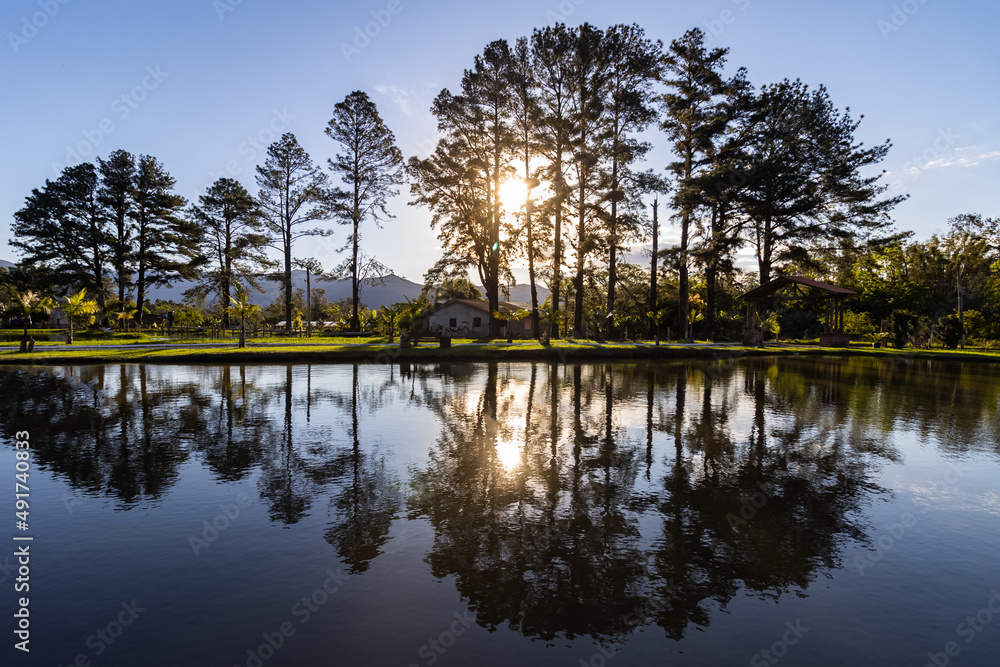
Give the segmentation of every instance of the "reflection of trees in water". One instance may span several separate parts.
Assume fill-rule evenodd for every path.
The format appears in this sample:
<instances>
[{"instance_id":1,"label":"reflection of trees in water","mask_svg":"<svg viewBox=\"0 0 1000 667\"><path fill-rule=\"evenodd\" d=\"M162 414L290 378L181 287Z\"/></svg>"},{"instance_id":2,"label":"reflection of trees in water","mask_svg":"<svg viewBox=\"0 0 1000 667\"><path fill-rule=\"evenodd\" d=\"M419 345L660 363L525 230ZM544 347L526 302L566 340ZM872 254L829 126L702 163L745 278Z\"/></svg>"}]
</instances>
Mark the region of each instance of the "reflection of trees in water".
<instances>
[{"instance_id":1,"label":"reflection of trees in water","mask_svg":"<svg viewBox=\"0 0 1000 667\"><path fill-rule=\"evenodd\" d=\"M94 366L10 371L4 368L0 373L0 406L4 434L11 438L17 430L29 430L36 464L59 472L74 487L86 492L107 494L118 499L126 506L160 496L175 482L178 466L188 458L187 448L161 425L182 419L186 397L194 387L187 383L163 385L151 379L145 366L123 365L119 367Z\"/></svg>"},{"instance_id":2,"label":"reflection of trees in water","mask_svg":"<svg viewBox=\"0 0 1000 667\"><path fill-rule=\"evenodd\" d=\"M12 440L15 430L29 430L37 465L53 470L80 491L113 497L127 507L160 497L176 481L179 466L193 458L202 462L222 482L241 480L259 468L258 488L273 520L291 524L301 519L317 496L329 492L335 497L341 483L349 490L340 496L355 498L334 512L347 525L367 507L378 505L384 487L399 493L383 459L370 456L357 438L346 448L341 432L327 428L313 432L299 421L318 405L340 408L354 406L353 420L358 420L357 404L378 405L378 394L355 382L347 400L334 386L311 391L308 368L287 366L278 377L273 366L167 366L121 365L22 370L0 369L0 412L4 434ZM364 553L362 534L342 539L344 552ZM389 519L379 519L379 528L368 533L387 533ZM292 376L304 371L306 382L295 382ZM380 513L369 509L370 518Z\"/></svg>"},{"instance_id":3,"label":"reflection of trees in water","mask_svg":"<svg viewBox=\"0 0 1000 667\"><path fill-rule=\"evenodd\" d=\"M806 588L822 571L837 567L845 540L864 538L859 515L866 498L879 490L870 483L872 456L853 448L844 434L804 432L794 418L768 423L771 402L809 415L840 408L828 389L812 398L768 389L770 362L749 362L742 373L705 365L528 367L491 365L457 390L428 389L420 400L440 414L443 430L425 468L412 474L411 516L425 516L435 528L435 543L427 558L435 577L455 576L457 588L485 627L506 624L524 634L550 639L560 634L622 639L638 626L656 622L672 637L681 638L689 624L708 625L712 606L724 605L742 589L769 596ZM741 410L752 417L748 433L734 431L731 416ZM656 431L670 435L673 451L653 453ZM663 462L659 482L651 476L654 455ZM651 488L636 484L644 472L651 477ZM503 454L514 440L517 459Z\"/></svg>"},{"instance_id":4,"label":"reflection of trees in water","mask_svg":"<svg viewBox=\"0 0 1000 667\"><path fill-rule=\"evenodd\" d=\"M327 509L324 537L353 572L365 572L382 552L402 503L397 479L382 453L377 414L392 402L434 412L442 428L423 465L411 470L410 517L426 517L434 528L434 545L426 557L436 577L454 576L457 588L487 628L505 624L526 635L546 638L586 635L622 641L637 627L653 622L677 639L693 624L703 626L740 591L771 597L807 589L817 577L837 566L846 541L865 539L863 504L880 491L870 480L880 460L901 458L884 436L903 424L949 450L998 449L1000 378L994 369L918 361L897 364L868 360L751 359L727 367L708 363L631 365L465 364L397 370L381 366L326 367L320 380L312 366L149 367L138 365L55 368L47 371L0 369L0 414L4 436L12 441L15 430L30 430L37 464L54 471L76 488L117 498L125 507L160 497L175 482L180 464L198 460L221 481L243 480L256 472L259 492L273 521L295 524L318 505Z\"/></svg>"},{"instance_id":5,"label":"reflection of trees in water","mask_svg":"<svg viewBox=\"0 0 1000 667\"><path fill-rule=\"evenodd\" d=\"M326 539L336 547L340 556L348 566L351 573L365 572L374 559L382 553L382 548L388 539L389 529L400 508L399 482L387 468L385 459L367 451L362 447L360 434L359 401L367 399L369 406L375 395L360 396L359 366L354 364L352 371L351 394L349 405L351 419L350 430L351 445L331 460L329 468L330 480L340 487L331 500L331 512L333 516L325 535Z\"/></svg>"},{"instance_id":6,"label":"reflection of trees in water","mask_svg":"<svg viewBox=\"0 0 1000 667\"><path fill-rule=\"evenodd\" d=\"M435 577L455 575L459 591L476 612L478 621L489 628L505 623L527 635L551 638L556 635L615 634L634 628L646 603L642 591L634 585L646 570L645 558L638 547L639 530L625 505L638 468L636 446L620 444L614 415L615 377L603 367L516 367L526 378L506 367L502 376L497 364L488 364L479 392L468 382L463 391L424 398L440 415L443 429L426 469L412 473L411 515L427 517L435 528L435 543L428 559ZM568 412L568 428L545 416ZM600 415L599 405L612 405L612 413ZM567 433L568 442L556 442L560 432Z\"/></svg>"}]
</instances>

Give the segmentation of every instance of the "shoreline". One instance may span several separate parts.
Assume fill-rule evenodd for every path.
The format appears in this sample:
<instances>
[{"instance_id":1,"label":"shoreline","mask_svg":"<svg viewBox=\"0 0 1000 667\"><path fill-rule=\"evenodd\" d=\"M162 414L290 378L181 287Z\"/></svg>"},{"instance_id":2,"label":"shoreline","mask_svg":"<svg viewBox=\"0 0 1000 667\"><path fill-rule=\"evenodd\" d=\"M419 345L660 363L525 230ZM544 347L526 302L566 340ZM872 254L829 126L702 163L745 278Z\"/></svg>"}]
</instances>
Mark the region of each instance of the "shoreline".
<instances>
[{"instance_id":1,"label":"shoreline","mask_svg":"<svg viewBox=\"0 0 1000 667\"><path fill-rule=\"evenodd\" d=\"M551 346L527 343L462 344L443 349L436 346L402 349L396 344L285 345L240 348L229 346L171 346L165 350L152 347L106 346L112 349L60 350L47 352L41 347L30 353L0 351L0 364L26 366L79 365L118 363L182 364L207 363L391 363L521 361L568 363L595 361L648 361L689 359L728 360L744 357L767 356L863 356L909 360L918 359L960 362L965 361L1000 363L1000 354L976 350L937 350L866 348L825 348L802 345L778 345L761 348L727 344L635 344L555 341Z\"/></svg>"}]
</instances>

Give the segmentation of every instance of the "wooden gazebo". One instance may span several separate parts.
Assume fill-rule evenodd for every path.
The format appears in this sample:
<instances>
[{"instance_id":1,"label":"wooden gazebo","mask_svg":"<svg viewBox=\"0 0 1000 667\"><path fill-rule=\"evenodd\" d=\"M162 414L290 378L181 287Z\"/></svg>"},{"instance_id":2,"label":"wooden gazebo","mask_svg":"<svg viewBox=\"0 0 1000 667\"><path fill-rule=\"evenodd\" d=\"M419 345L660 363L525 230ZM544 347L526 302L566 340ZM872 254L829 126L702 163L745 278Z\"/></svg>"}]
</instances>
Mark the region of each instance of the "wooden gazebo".
<instances>
[{"instance_id":1,"label":"wooden gazebo","mask_svg":"<svg viewBox=\"0 0 1000 667\"><path fill-rule=\"evenodd\" d=\"M760 307L763 300L780 290L792 285L801 293L801 286L817 289L825 293L827 299L826 314L826 330L820 334L820 345L826 347L847 347L850 340L850 334L844 332L844 302L847 297L857 293L851 290L800 276L781 276L743 294L740 298L747 301L747 327L744 333L744 345L760 346L763 342L763 332L760 326Z\"/></svg>"}]
</instances>

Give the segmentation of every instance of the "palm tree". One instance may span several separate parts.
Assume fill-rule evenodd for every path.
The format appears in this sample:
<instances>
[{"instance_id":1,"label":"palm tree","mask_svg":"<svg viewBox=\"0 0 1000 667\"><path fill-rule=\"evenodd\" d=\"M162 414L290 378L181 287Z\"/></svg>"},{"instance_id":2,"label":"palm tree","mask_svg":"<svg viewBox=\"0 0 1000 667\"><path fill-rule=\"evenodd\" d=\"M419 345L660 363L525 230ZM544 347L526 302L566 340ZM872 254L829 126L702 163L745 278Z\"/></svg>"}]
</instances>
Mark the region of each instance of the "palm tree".
<instances>
[{"instance_id":1,"label":"palm tree","mask_svg":"<svg viewBox=\"0 0 1000 667\"><path fill-rule=\"evenodd\" d=\"M96 300L85 301L86 288L71 296L64 297L61 307L69 321L69 330L67 344L73 344L74 327L75 321L85 322L92 319L93 314L98 312L98 305Z\"/></svg>"},{"instance_id":2,"label":"palm tree","mask_svg":"<svg viewBox=\"0 0 1000 667\"><path fill-rule=\"evenodd\" d=\"M22 317L24 329L22 340L20 346L20 352L28 352L28 327L32 314L48 313L58 305L51 297L41 295L33 291L29 290L22 293L8 286L8 290L11 300L9 308L13 313Z\"/></svg>"},{"instance_id":3,"label":"palm tree","mask_svg":"<svg viewBox=\"0 0 1000 667\"><path fill-rule=\"evenodd\" d=\"M512 333L510 325L512 321L519 321L531 315L531 311L519 308L514 309L505 308L493 312L493 316L495 320L503 322L507 332L507 343L513 343Z\"/></svg>"},{"instance_id":4,"label":"palm tree","mask_svg":"<svg viewBox=\"0 0 1000 667\"><path fill-rule=\"evenodd\" d=\"M123 303L120 307L120 311L116 317L119 323L119 327L124 329L130 326L129 321L133 319L137 311L137 309L133 307L129 307Z\"/></svg>"},{"instance_id":5,"label":"palm tree","mask_svg":"<svg viewBox=\"0 0 1000 667\"><path fill-rule=\"evenodd\" d=\"M239 348L246 348L245 325L246 319L261 311L261 306L249 303L249 296L246 291L241 285L236 284L236 297L230 296L231 306L226 309L226 311L240 318L240 329Z\"/></svg>"},{"instance_id":6,"label":"palm tree","mask_svg":"<svg viewBox=\"0 0 1000 667\"><path fill-rule=\"evenodd\" d=\"M381 310L381 317L379 318L377 312L373 310L373 318L382 323L382 328L387 334L389 339L388 342L393 344L396 325L403 314L406 304L397 304L392 306L383 306Z\"/></svg>"}]
</instances>

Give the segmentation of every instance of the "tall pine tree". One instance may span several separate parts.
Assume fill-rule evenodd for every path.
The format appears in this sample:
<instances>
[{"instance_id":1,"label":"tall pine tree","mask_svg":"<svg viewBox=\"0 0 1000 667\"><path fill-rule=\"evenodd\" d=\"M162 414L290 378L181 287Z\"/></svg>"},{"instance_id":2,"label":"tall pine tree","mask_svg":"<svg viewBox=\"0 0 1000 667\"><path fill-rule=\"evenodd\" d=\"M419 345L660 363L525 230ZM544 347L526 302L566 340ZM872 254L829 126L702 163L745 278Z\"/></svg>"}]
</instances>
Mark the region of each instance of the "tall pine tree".
<instances>
[{"instance_id":1,"label":"tall pine tree","mask_svg":"<svg viewBox=\"0 0 1000 667\"><path fill-rule=\"evenodd\" d=\"M714 139L725 127L724 117L720 110L721 99L725 91L725 82L721 74L727 50L719 48L708 50L705 45L705 34L696 28L686 32L682 38L672 41L663 59L664 79L668 91L662 97L663 118L660 125L669 139L677 159L668 166L677 181L673 202L681 228L680 243L677 249L677 265L679 280L679 307L677 323L678 336L686 339L689 335L689 260L691 229L701 190L698 180L708 163Z\"/></svg>"},{"instance_id":2,"label":"tall pine tree","mask_svg":"<svg viewBox=\"0 0 1000 667\"><path fill-rule=\"evenodd\" d=\"M290 332L292 325L292 251L295 240L308 236L328 236L332 231L309 225L328 220L332 214L332 196L328 186L326 174L317 166L291 133L287 133L269 146L265 163L257 167L258 199L266 229L273 235L277 249L282 253L285 323L286 331Z\"/></svg>"},{"instance_id":3,"label":"tall pine tree","mask_svg":"<svg viewBox=\"0 0 1000 667\"><path fill-rule=\"evenodd\" d=\"M133 204L132 213L135 235L135 240L132 252L136 273L136 317L141 319L149 288L162 285L168 286L178 279L190 280L197 276L197 269L206 259L200 254L201 228L183 214L187 201L174 192L175 180L157 159L146 154L138 158L132 193Z\"/></svg>"},{"instance_id":4,"label":"tall pine tree","mask_svg":"<svg viewBox=\"0 0 1000 667\"><path fill-rule=\"evenodd\" d=\"M364 92L356 90L335 106L333 116L326 127L326 134L339 144L340 152L328 162L330 170L339 175L346 188L338 191L335 213L340 223L350 225L352 230L348 243L351 253L349 265L352 288L351 331L359 331L359 275L362 271L360 251L360 226L367 219L378 225L393 217L387 210L388 198L399 193L398 186L405 182L402 153L396 145L394 135L381 119L376 106Z\"/></svg>"},{"instance_id":5,"label":"tall pine tree","mask_svg":"<svg viewBox=\"0 0 1000 667\"><path fill-rule=\"evenodd\" d=\"M210 265L201 272L199 284L189 291L200 296L215 294L223 309L223 326L230 327L230 312L226 310L231 304L230 298L236 285L258 287L257 277L272 264L263 252L270 239L263 231L263 224L256 199L236 180L224 177L215 181L199 199L199 204L192 209L192 219L202 227L205 253L210 257Z\"/></svg>"}]
</instances>

